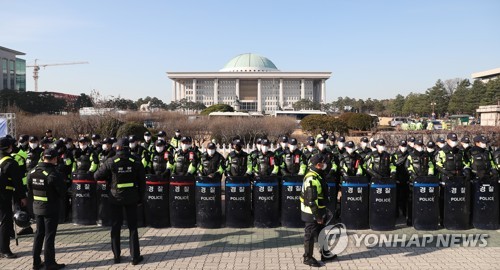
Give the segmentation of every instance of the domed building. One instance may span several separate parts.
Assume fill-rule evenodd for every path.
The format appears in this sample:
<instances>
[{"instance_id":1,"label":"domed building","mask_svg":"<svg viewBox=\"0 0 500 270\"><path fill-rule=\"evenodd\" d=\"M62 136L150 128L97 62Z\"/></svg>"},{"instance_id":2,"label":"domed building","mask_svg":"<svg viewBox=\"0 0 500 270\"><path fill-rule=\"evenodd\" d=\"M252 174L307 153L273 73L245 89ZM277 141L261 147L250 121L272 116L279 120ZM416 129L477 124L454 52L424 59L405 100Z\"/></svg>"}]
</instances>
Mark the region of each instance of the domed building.
<instances>
[{"instance_id":1,"label":"domed building","mask_svg":"<svg viewBox=\"0 0 500 270\"><path fill-rule=\"evenodd\" d=\"M168 77L172 80L172 100L177 101L184 99L192 101L201 102L207 106L221 103L233 106L237 105L240 111L259 112L271 114L279 110L290 110L294 103L302 99L308 99L320 103L326 103L326 88L325 81L331 77L331 72L281 72L272 61L265 57L251 53L245 53L232 58L219 72L167 72Z\"/></svg>"}]
</instances>

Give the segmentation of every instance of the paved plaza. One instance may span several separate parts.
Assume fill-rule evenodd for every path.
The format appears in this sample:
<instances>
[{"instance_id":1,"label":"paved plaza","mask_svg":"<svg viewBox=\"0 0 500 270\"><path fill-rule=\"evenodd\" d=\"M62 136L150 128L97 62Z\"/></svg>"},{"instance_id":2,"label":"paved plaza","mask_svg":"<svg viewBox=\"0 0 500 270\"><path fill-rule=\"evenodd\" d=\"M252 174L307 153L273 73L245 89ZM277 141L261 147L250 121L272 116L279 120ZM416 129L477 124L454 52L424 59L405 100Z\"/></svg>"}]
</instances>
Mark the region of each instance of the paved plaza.
<instances>
[{"instance_id":1,"label":"paved plaza","mask_svg":"<svg viewBox=\"0 0 500 270\"><path fill-rule=\"evenodd\" d=\"M56 258L59 263L65 263L68 269L311 269L302 264L303 249L302 245L303 229L276 228L266 229L249 228L245 229L206 229L194 228L184 229L168 228L162 229L140 228L140 236L141 252L145 258L144 262L136 266L131 265L128 247L128 231L122 231L122 263L114 265L112 261L113 256L111 250L109 228L96 226L78 226L70 224L59 225L58 234L56 238ZM349 231L349 245L336 261L327 263L322 269L494 269L500 269L500 231L483 231L474 229L454 232L443 230L428 232L419 231L400 225L398 229L390 232L400 235L416 233L420 235L444 233L477 234L487 234L488 247L446 247L442 248L430 247L364 247L366 246L355 247L353 233L374 233L370 230L358 231ZM32 264L31 251L33 235L20 237L18 246L11 242L12 250L21 257L13 260L0 259L0 269L31 269ZM317 252L314 257L320 258Z\"/></svg>"}]
</instances>

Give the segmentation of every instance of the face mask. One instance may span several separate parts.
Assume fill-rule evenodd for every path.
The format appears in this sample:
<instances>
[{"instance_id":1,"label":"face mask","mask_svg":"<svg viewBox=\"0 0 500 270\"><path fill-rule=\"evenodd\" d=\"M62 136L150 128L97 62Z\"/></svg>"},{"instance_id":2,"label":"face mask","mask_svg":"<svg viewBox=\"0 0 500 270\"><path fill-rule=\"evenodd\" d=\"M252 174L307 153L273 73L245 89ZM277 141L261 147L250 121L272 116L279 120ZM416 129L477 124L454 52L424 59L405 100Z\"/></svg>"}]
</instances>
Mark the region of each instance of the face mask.
<instances>
[{"instance_id":1,"label":"face mask","mask_svg":"<svg viewBox=\"0 0 500 270\"><path fill-rule=\"evenodd\" d=\"M410 147L414 147L414 143L413 142L409 142L408 144Z\"/></svg>"},{"instance_id":2,"label":"face mask","mask_svg":"<svg viewBox=\"0 0 500 270\"><path fill-rule=\"evenodd\" d=\"M280 144L283 149L287 147L288 145L288 143L282 143Z\"/></svg>"},{"instance_id":3,"label":"face mask","mask_svg":"<svg viewBox=\"0 0 500 270\"><path fill-rule=\"evenodd\" d=\"M435 149L433 148L429 148L428 147L427 152L431 153L435 151Z\"/></svg>"},{"instance_id":4,"label":"face mask","mask_svg":"<svg viewBox=\"0 0 500 270\"><path fill-rule=\"evenodd\" d=\"M367 147L367 143L363 142L361 144L361 148L365 149Z\"/></svg>"},{"instance_id":5,"label":"face mask","mask_svg":"<svg viewBox=\"0 0 500 270\"><path fill-rule=\"evenodd\" d=\"M103 150L106 151L109 149L107 144L103 144L102 147Z\"/></svg>"},{"instance_id":6,"label":"face mask","mask_svg":"<svg viewBox=\"0 0 500 270\"><path fill-rule=\"evenodd\" d=\"M289 148L291 152L295 151L297 148L297 146L295 145L290 145Z\"/></svg>"},{"instance_id":7,"label":"face mask","mask_svg":"<svg viewBox=\"0 0 500 270\"><path fill-rule=\"evenodd\" d=\"M385 151L386 147L385 149L385 146L377 146L378 151L381 152Z\"/></svg>"},{"instance_id":8,"label":"face mask","mask_svg":"<svg viewBox=\"0 0 500 270\"><path fill-rule=\"evenodd\" d=\"M38 146L38 144L36 143L29 143L30 148L33 149L37 148Z\"/></svg>"},{"instance_id":9,"label":"face mask","mask_svg":"<svg viewBox=\"0 0 500 270\"><path fill-rule=\"evenodd\" d=\"M137 143L135 142L131 143L129 143L129 147L131 148L135 148L137 145Z\"/></svg>"},{"instance_id":10,"label":"face mask","mask_svg":"<svg viewBox=\"0 0 500 270\"><path fill-rule=\"evenodd\" d=\"M25 142L21 143L22 146L24 146L28 144L28 142Z\"/></svg>"},{"instance_id":11,"label":"face mask","mask_svg":"<svg viewBox=\"0 0 500 270\"><path fill-rule=\"evenodd\" d=\"M164 148L163 146L156 146L155 148L156 152L160 153L163 152Z\"/></svg>"},{"instance_id":12,"label":"face mask","mask_svg":"<svg viewBox=\"0 0 500 270\"><path fill-rule=\"evenodd\" d=\"M444 143L437 143L438 147L442 148L444 145Z\"/></svg>"},{"instance_id":13,"label":"face mask","mask_svg":"<svg viewBox=\"0 0 500 270\"><path fill-rule=\"evenodd\" d=\"M324 170L322 171L326 170L327 166L327 164L325 163L323 163L321 170Z\"/></svg>"},{"instance_id":14,"label":"face mask","mask_svg":"<svg viewBox=\"0 0 500 270\"><path fill-rule=\"evenodd\" d=\"M447 144L451 145L449 146L453 148L457 146L458 144L458 142L456 141L449 141L449 143Z\"/></svg>"},{"instance_id":15,"label":"face mask","mask_svg":"<svg viewBox=\"0 0 500 270\"><path fill-rule=\"evenodd\" d=\"M94 146L98 146L99 145L99 141L92 141L92 145Z\"/></svg>"},{"instance_id":16,"label":"face mask","mask_svg":"<svg viewBox=\"0 0 500 270\"><path fill-rule=\"evenodd\" d=\"M419 152L422 152L423 150L423 148L421 147L415 147L415 150Z\"/></svg>"},{"instance_id":17,"label":"face mask","mask_svg":"<svg viewBox=\"0 0 500 270\"><path fill-rule=\"evenodd\" d=\"M346 148L346 151L350 154L352 154L354 151L354 149L352 148Z\"/></svg>"},{"instance_id":18,"label":"face mask","mask_svg":"<svg viewBox=\"0 0 500 270\"><path fill-rule=\"evenodd\" d=\"M265 153L269 150L269 147L267 146L261 146L261 150L264 154Z\"/></svg>"},{"instance_id":19,"label":"face mask","mask_svg":"<svg viewBox=\"0 0 500 270\"><path fill-rule=\"evenodd\" d=\"M179 133L175 133L175 136L178 137L182 134Z\"/></svg>"},{"instance_id":20,"label":"face mask","mask_svg":"<svg viewBox=\"0 0 500 270\"><path fill-rule=\"evenodd\" d=\"M144 136L145 141L150 141L151 140L151 136Z\"/></svg>"},{"instance_id":21,"label":"face mask","mask_svg":"<svg viewBox=\"0 0 500 270\"><path fill-rule=\"evenodd\" d=\"M322 144L319 144L317 145L319 150L322 151L326 148L326 145L321 143Z\"/></svg>"},{"instance_id":22,"label":"face mask","mask_svg":"<svg viewBox=\"0 0 500 270\"><path fill-rule=\"evenodd\" d=\"M407 151L407 147L400 147L401 152L403 152L403 153Z\"/></svg>"},{"instance_id":23,"label":"face mask","mask_svg":"<svg viewBox=\"0 0 500 270\"><path fill-rule=\"evenodd\" d=\"M371 148L371 150L375 152L376 150L377 152L377 148Z\"/></svg>"},{"instance_id":24,"label":"face mask","mask_svg":"<svg viewBox=\"0 0 500 270\"><path fill-rule=\"evenodd\" d=\"M314 148L313 146L307 146L307 150L308 148L309 152L311 152L315 149Z\"/></svg>"},{"instance_id":25,"label":"face mask","mask_svg":"<svg viewBox=\"0 0 500 270\"><path fill-rule=\"evenodd\" d=\"M469 146L469 144L468 143L464 143L463 145L462 143L463 148L468 148Z\"/></svg>"},{"instance_id":26,"label":"face mask","mask_svg":"<svg viewBox=\"0 0 500 270\"><path fill-rule=\"evenodd\" d=\"M338 144L339 149L340 148L344 148L345 144L346 143L340 142Z\"/></svg>"},{"instance_id":27,"label":"face mask","mask_svg":"<svg viewBox=\"0 0 500 270\"><path fill-rule=\"evenodd\" d=\"M187 150L189 147L189 145L187 144L182 144L181 146L182 150Z\"/></svg>"},{"instance_id":28,"label":"face mask","mask_svg":"<svg viewBox=\"0 0 500 270\"><path fill-rule=\"evenodd\" d=\"M71 147L72 149L72 144L71 143L67 143L66 146L66 148L70 149Z\"/></svg>"},{"instance_id":29,"label":"face mask","mask_svg":"<svg viewBox=\"0 0 500 270\"><path fill-rule=\"evenodd\" d=\"M209 156L213 156L214 155L216 150L214 149L208 149L207 152Z\"/></svg>"},{"instance_id":30,"label":"face mask","mask_svg":"<svg viewBox=\"0 0 500 270\"><path fill-rule=\"evenodd\" d=\"M258 150L261 151L261 144L258 144L256 145Z\"/></svg>"},{"instance_id":31,"label":"face mask","mask_svg":"<svg viewBox=\"0 0 500 270\"><path fill-rule=\"evenodd\" d=\"M485 143L479 143L479 147L485 149L487 148L487 144Z\"/></svg>"}]
</instances>

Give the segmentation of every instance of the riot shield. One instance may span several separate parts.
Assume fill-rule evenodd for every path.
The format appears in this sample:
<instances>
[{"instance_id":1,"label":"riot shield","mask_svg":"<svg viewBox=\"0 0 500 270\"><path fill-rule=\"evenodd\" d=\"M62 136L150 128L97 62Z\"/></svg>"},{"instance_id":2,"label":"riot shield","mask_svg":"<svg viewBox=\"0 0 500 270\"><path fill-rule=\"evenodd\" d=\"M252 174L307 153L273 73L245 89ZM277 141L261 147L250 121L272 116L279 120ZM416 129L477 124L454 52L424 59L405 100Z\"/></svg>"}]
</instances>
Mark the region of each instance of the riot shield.
<instances>
[{"instance_id":1,"label":"riot shield","mask_svg":"<svg viewBox=\"0 0 500 270\"><path fill-rule=\"evenodd\" d=\"M364 176L352 176L344 179L341 185L342 196L341 203L341 220L348 229L367 229L369 226L369 212L368 214L369 203L368 199L369 193L369 180Z\"/></svg>"},{"instance_id":2,"label":"riot shield","mask_svg":"<svg viewBox=\"0 0 500 270\"><path fill-rule=\"evenodd\" d=\"M239 228L246 228L252 226L251 199L251 181L249 177L245 176L231 176L225 178L225 205L226 227Z\"/></svg>"},{"instance_id":3,"label":"riot shield","mask_svg":"<svg viewBox=\"0 0 500 270\"><path fill-rule=\"evenodd\" d=\"M283 227L297 228L304 227L304 223L301 219L300 201L300 197L302 186L304 176L283 176L282 181L281 196L281 223Z\"/></svg>"},{"instance_id":4,"label":"riot shield","mask_svg":"<svg viewBox=\"0 0 500 270\"><path fill-rule=\"evenodd\" d=\"M194 176L188 176L172 176L170 180L169 187L169 199L170 221L172 227L181 228L195 227L196 223L195 198L195 180Z\"/></svg>"},{"instance_id":5,"label":"riot shield","mask_svg":"<svg viewBox=\"0 0 500 270\"><path fill-rule=\"evenodd\" d=\"M376 179L378 178L371 178L369 199L370 203L369 208L369 218L370 228L373 230L391 230L395 229L396 217L395 215L396 211L396 204L397 190L395 181L388 178Z\"/></svg>"},{"instance_id":6,"label":"riot shield","mask_svg":"<svg viewBox=\"0 0 500 270\"><path fill-rule=\"evenodd\" d=\"M422 176L414 179L412 192L413 196L412 209L412 221L413 225L416 230L435 230L439 229L439 180L434 176Z\"/></svg>"},{"instance_id":7,"label":"riot shield","mask_svg":"<svg viewBox=\"0 0 500 270\"><path fill-rule=\"evenodd\" d=\"M196 179L195 197L196 205L196 222L198 227L205 228L220 228L222 220L222 213L221 190L221 181L220 177L212 178L204 176L199 176L194 179Z\"/></svg>"},{"instance_id":8,"label":"riot shield","mask_svg":"<svg viewBox=\"0 0 500 270\"><path fill-rule=\"evenodd\" d=\"M278 227L280 222L279 203L279 191L278 184L279 178L276 176L269 176L267 177L258 177L254 180L253 195L254 222L254 226L260 228L267 228Z\"/></svg>"}]
</instances>

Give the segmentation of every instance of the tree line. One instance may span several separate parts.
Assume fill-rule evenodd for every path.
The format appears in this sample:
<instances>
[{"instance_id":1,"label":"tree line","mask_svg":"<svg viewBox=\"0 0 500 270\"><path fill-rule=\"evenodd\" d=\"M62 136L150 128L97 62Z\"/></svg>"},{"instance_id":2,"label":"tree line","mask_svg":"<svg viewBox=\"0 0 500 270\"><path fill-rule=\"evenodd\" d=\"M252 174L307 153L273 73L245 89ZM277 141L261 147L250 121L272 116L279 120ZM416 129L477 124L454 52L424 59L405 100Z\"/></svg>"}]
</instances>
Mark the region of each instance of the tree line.
<instances>
[{"instance_id":1,"label":"tree line","mask_svg":"<svg viewBox=\"0 0 500 270\"><path fill-rule=\"evenodd\" d=\"M405 96L398 94L395 98L389 99L358 99L346 97L340 97L335 101L323 105L305 99L297 101L293 106L294 110L309 109L321 110L333 113L355 112L360 113L369 113L376 114L380 116L399 116L430 117L433 111L439 117L455 114L464 114L475 115L475 110L482 105L494 105L498 103L500 99L500 78L491 80L486 83L476 80L472 83L467 79L461 79L457 78L444 81L438 80L435 85L429 88L424 93L412 92Z\"/></svg>"}]
</instances>

